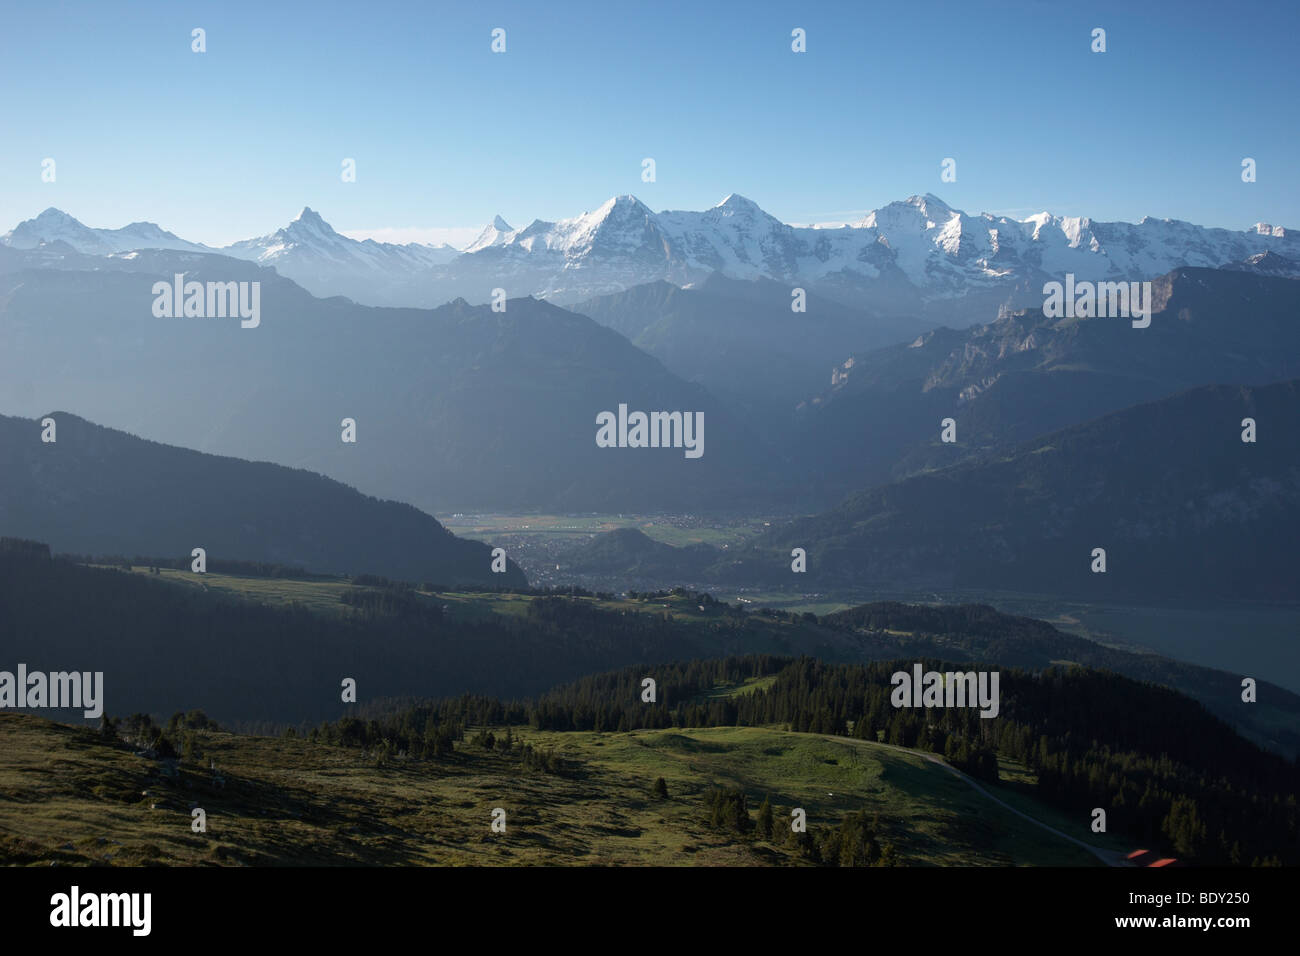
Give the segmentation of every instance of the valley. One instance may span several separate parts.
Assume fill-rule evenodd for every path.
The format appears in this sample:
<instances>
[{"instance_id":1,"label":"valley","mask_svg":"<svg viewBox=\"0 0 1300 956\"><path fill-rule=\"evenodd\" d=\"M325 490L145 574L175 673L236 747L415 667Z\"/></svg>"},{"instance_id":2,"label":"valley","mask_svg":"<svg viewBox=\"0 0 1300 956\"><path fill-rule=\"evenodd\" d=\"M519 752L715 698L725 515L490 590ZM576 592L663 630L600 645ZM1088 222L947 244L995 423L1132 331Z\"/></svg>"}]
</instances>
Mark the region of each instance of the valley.
<instances>
[{"instance_id":1,"label":"valley","mask_svg":"<svg viewBox=\"0 0 1300 956\"><path fill-rule=\"evenodd\" d=\"M869 946L919 928L918 941L1137 944L1286 938L1294 920L1284 871L1300 862L1300 215L1296 2L1265 0L1238 16L1201 3L944 3L388 4L94 4L6 8L0 202L0 899L8 937L45 949L147 938L184 949L214 920L220 940L355 950L406 924L489 924L476 938L532 946L575 913L582 938L670 949L676 900L703 901L719 944L794 949L771 933L858 897ZM1076 117L1110 117L1099 135L1064 135ZM863 884L839 871L886 869Z\"/></svg>"},{"instance_id":2,"label":"valley","mask_svg":"<svg viewBox=\"0 0 1300 956\"><path fill-rule=\"evenodd\" d=\"M705 212L659 211L623 194L580 216L515 229L498 216L467 249L350 240L309 208L276 233L218 248L189 242L148 223L94 230L53 208L0 237L0 409L0 477L0 629L18 670L102 674L105 715L97 733L67 706L0 714L0 798L0 858L27 863L303 864L1114 865L1136 840L1203 863L1278 863L1277 835L1294 826L1292 770L1300 747L1300 592L1285 556L1300 529L1298 255L1293 232L1265 224L1239 232L1147 219L1138 224L967 215L927 192L830 229L787 226L736 193ZM964 706L884 710L888 673L956 673L980 690L976 717ZM760 801L807 813L818 834L777 840ZM197 795L212 813L212 835L175 830ZM1082 827L1080 813L1102 802L1120 823L1111 836ZM630 705L640 680L661 681L662 711ZM242 318L251 335L180 312Z\"/></svg>"},{"instance_id":3,"label":"valley","mask_svg":"<svg viewBox=\"0 0 1300 956\"><path fill-rule=\"evenodd\" d=\"M774 524L787 520L779 516L749 517L714 514L589 514L567 515L489 513L478 514L457 513L440 515L441 523L460 537L506 548L508 554L519 563L535 587L574 584L600 591L617 583L595 572L588 574L564 568L570 554L597 535L623 528L635 528L653 540L677 548L705 544L724 550L751 541ZM695 586L698 582L687 580L652 582L649 588ZM637 584L633 581L616 584L620 588Z\"/></svg>"},{"instance_id":4,"label":"valley","mask_svg":"<svg viewBox=\"0 0 1300 956\"><path fill-rule=\"evenodd\" d=\"M798 613L809 611L820 615L879 600L931 604L988 604L1006 613L1044 619L1064 631L1121 650L1154 654L1207 667L1268 675L1269 680L1300 694L1300 652L1292 638L1300 621L1300 605L1272 602L1193 600L1144 604L1105 601L1089 602L1057 596L996 589L956 588L942 591L884 587L872 588L828 585L824 591L768 586L720 586L705 575L684 577L671 571L629 578L624 571L575 570L565 563L574 550L597 535L633 527L654 541L679 549L705 543L723 552L749 544L770 529L790 523L792 517L775 515L751 518L695 515L589 515L484 514L439 516L443 524L460 536L504 547L537 587L577 585L593 591L622 590L631 585L646 592L680 587L711 593L715 598Z\"/></svg>"}]
</instances>

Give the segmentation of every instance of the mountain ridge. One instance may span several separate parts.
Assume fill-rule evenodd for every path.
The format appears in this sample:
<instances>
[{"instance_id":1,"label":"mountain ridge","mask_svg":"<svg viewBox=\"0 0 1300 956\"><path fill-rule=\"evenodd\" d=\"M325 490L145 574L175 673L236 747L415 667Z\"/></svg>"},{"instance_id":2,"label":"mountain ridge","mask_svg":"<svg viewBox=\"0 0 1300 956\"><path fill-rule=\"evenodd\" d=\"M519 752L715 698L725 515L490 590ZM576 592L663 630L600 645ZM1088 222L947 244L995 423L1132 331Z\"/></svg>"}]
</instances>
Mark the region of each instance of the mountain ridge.
<instances>
[{"instance_id":1,"label":"mountain ridge","mask_svg":"<svg viewBox=\"0 0 1300 956\"><path fill-rule=\"evenodd\" d=\"M331 573L378 573L406 580L502 586L526 586L526 577L512 561L504 573L492 573L488 545L457 538L435 519L409 505L375 498L317 473L267 462L210 454L152 441L62 411L33 420L0 415L0 536L46 541L59 551L92 554L187 555L193 547L204 547L209 557L259 561ZM42 419L55 421L55 442L42 441Z\"/></svg>"},{"instance_id":2,"label":"mountain ridge","mask_svg":"<svg viewBox=\"0 0 1300 956\"><path fill-rule=\"evenodd\" d=\"M533 294L564 305L659 280L685 286L715 271L732 278L807 284L851 304L870 297L894 312L927 308L974 295L1025 302L1044 276L1060 279L1067 272L1088 281L1147 279L1181 266L1216 268L1270 252L1279 257L1271 266L1293 275L1300 260L1300 232L1261 221L1238 231L1146 216L1136 223L1041 213L1021 220L989 213L969 214L928 193L885 204L854 222L831 226L799 226L782 223L746 197L733 193L706 211L653 210L632 194L611 197L593 210L555 221L536 219L522 229L512 228L499 214L465 250L414 243L400 245L344 238L309 206L284 228L217 249L184 240L150 223L135 223L118 230L92 229L53 207L0 236L0 244L24 249L63 240L79 252L104 255L157 247L220 253L272 265L316 295L345 295L364 304L427 306L462 296L475 303L489 300L491 288L505 286L510 295Z\"/></svg>"},{"instance_id":3,"label":"mountain ridge","mask_svg":"<svg viewBox=\"0 0 1300 956\"><path fill-rule=\"evenodd\" d=\"M1293 436L1300 432L1300 378L1263 386L1219 385L1197 387L1034 438L1009 449L855 492L831 510L773 530L712 568L714 581L798 583L799 587L902 587L943 590L973 588L1065 595L1093 600L1154 599L1300 600L1300 590L1284 556L1300 531L1300 464ZM1242 441L1243 419L1251 418L1271 433L1252 442ZM790 574L790 549L806 549L807 573ZM1096 547L1106 551L1104 573L1095 571Z\"/></svg>"}]
</instances>

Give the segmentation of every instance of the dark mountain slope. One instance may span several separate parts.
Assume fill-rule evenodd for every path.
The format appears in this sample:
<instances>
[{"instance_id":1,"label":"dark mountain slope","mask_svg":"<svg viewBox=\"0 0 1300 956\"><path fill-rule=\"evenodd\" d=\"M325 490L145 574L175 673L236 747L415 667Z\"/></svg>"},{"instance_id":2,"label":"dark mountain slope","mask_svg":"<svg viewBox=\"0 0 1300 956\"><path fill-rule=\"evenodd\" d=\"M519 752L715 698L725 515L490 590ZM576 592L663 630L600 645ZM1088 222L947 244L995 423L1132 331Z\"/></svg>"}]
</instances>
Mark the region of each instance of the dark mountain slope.
<instances>
[{"instance_id":1,"label":"dark mountain slope","mask_svg":"<svg viewBox=\"0 0 1300 956\"><path fill-rule=\"evenodd\" d=\"M1300 281L1231 270L1182 268L1153 280L1151 325L1136 329L1124 318L1047 319L1040 310L1006 314L992 322L962 330L941 329L922 335L913 342L852 356L837 367L832 387L805 402L790 444L793 460L804 462L808 480L834 494L948 465L983 451L998 449L1143 402L1148 402L1197 386L1226 383L1262 385L1300 376ZM940 443L940 420L955 418L957 444Z\"/></svg>"},{"instance_id":2,"label":"dark mountain slope","mask_svg":"<svg viewBox=\"0 0 1300 956\"><path fill-rule=\"evenodd\" d=\"M210 559L246 559L336 573L375 573L420 583L525 586L524 573L511 562L504 574L490 571L490 548L483 543L458 539L433 518L408 505L374 499L318 474L267 463L220 457L148 441L56 411L57 442L43 443L40 422L0 416L0 535L44 540L61 552L185 557L197 546L205 549Z\"/></svg>"},{"instance_id":3,"label":"dark mountain slope","mask_svg":"<svg viewBox=\"0 0 1300 956\"><path fill-rule=\"evenodd\" d=\"M789 418L799 400L825 386L831 370L846 354L914 339L929 324L850 308L805 289L805 312L792 312L792 286L768 280L742 281L715 274L688 290L660 281L574 305L574 310L618 331L680 375L752 412L756 428L762 427L762 417Z\"/></svg>"},{"instance_id":4,"label":"dark mountain slope","mask_svg":"<svg viewBox=\"0 0 1300 956\"><path fill-rule=\"evenodd\" d=\"M809 568L800 588L841 586L976 587L1096 598L1300 600L1292 553L1300 534L1300 381L1262 387L1209 386L1113 414L1025 443L1006 455L955 466L859 492L824 514L792 523L757 540L751 553L714 567L720 579L735 582L791 582L789 550L806 548ZM1243 444L1241 421L1248 416L1258 421L1258 442ZM1093 548L1106 549L1107 572L1091 572Z\"/></svg>"}]
</instances>

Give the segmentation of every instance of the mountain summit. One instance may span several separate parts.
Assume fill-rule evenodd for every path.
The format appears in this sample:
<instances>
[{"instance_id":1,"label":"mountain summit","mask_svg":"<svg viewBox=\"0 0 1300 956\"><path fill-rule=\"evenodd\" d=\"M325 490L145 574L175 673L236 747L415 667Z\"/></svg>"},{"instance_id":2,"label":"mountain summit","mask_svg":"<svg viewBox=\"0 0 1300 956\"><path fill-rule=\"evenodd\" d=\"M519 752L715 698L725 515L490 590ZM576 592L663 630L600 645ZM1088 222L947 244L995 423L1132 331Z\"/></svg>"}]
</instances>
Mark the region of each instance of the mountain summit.
<instances>
[{"instance_id":1,"label":"mountain summit","mask_svg":"<svg viewBox=\"0 0 1300 956\"><path fill-rule=\"evenodd\" d=\"M338 233L318 212L305 205L298 216L287 225L269 235L235 243L220 250L223 254L273 267L318 296L342 295L364 303L392 305L404 304L401 299L392 297L393 290L402 288L416 277L454 258L459 253L450 246L433 246L416 243L395 244L353 239Z\"/></svg>"},{"instance_id":2,"label":"mountain summit","mask_svg":"<svg viewBox=\"0 0 1300 956\"><path fill-rule=\"evenodd\" d=\"M203 252L212 251L205 246L185 241L149 222L135 222L118 229L97 229L88 227L72 216L51 206L36 217L22 222L0 238L0 245L18 249L33 249L45 244L63 242L78 252L90 255L107 255L143 249L166 249Z\"/></svg>"}]
</instances>

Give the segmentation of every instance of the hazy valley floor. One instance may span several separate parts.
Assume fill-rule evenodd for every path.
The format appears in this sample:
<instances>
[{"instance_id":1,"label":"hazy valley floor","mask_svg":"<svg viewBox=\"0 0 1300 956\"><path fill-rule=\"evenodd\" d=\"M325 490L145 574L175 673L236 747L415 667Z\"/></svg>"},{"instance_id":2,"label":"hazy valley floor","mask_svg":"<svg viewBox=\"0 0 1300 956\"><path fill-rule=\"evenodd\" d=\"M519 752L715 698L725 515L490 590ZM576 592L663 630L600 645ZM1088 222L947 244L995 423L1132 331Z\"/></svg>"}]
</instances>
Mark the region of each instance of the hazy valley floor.
<instances>
[{"instance_id":1,"label":"hazy valley floor","mask_svg":"<svg viewBox=\"0 0 1300 956\"><path fill-rule=\"evenodd\" d=\"M789 521L789 516L721 517L694 515L558 515L487 513L440 515L440 520L459 535L506 548L536 586L577 585L594 590L665 589L680 586L711 593L720 600L797 612L830 613L873 601L892 600L914 603L986 603L1004 612L1049 620L1064 631L1122 649L1155 653L1188 663L1261 677L1300 694L1300 647L1292 638L1300 624L1300 606L1262 602L1212 603L1205 606L1096 602L1019 592L958 590L937 592L871 588L819 591L792 587L783 591L769 587L740 588L690 580L691 575L642 577L575 572L564 565L574 548L600 534L619 528L635 528L657 542L676 547L706 544L724 551L741 547L766 530Z\"/></svg>"}]
</instances>

